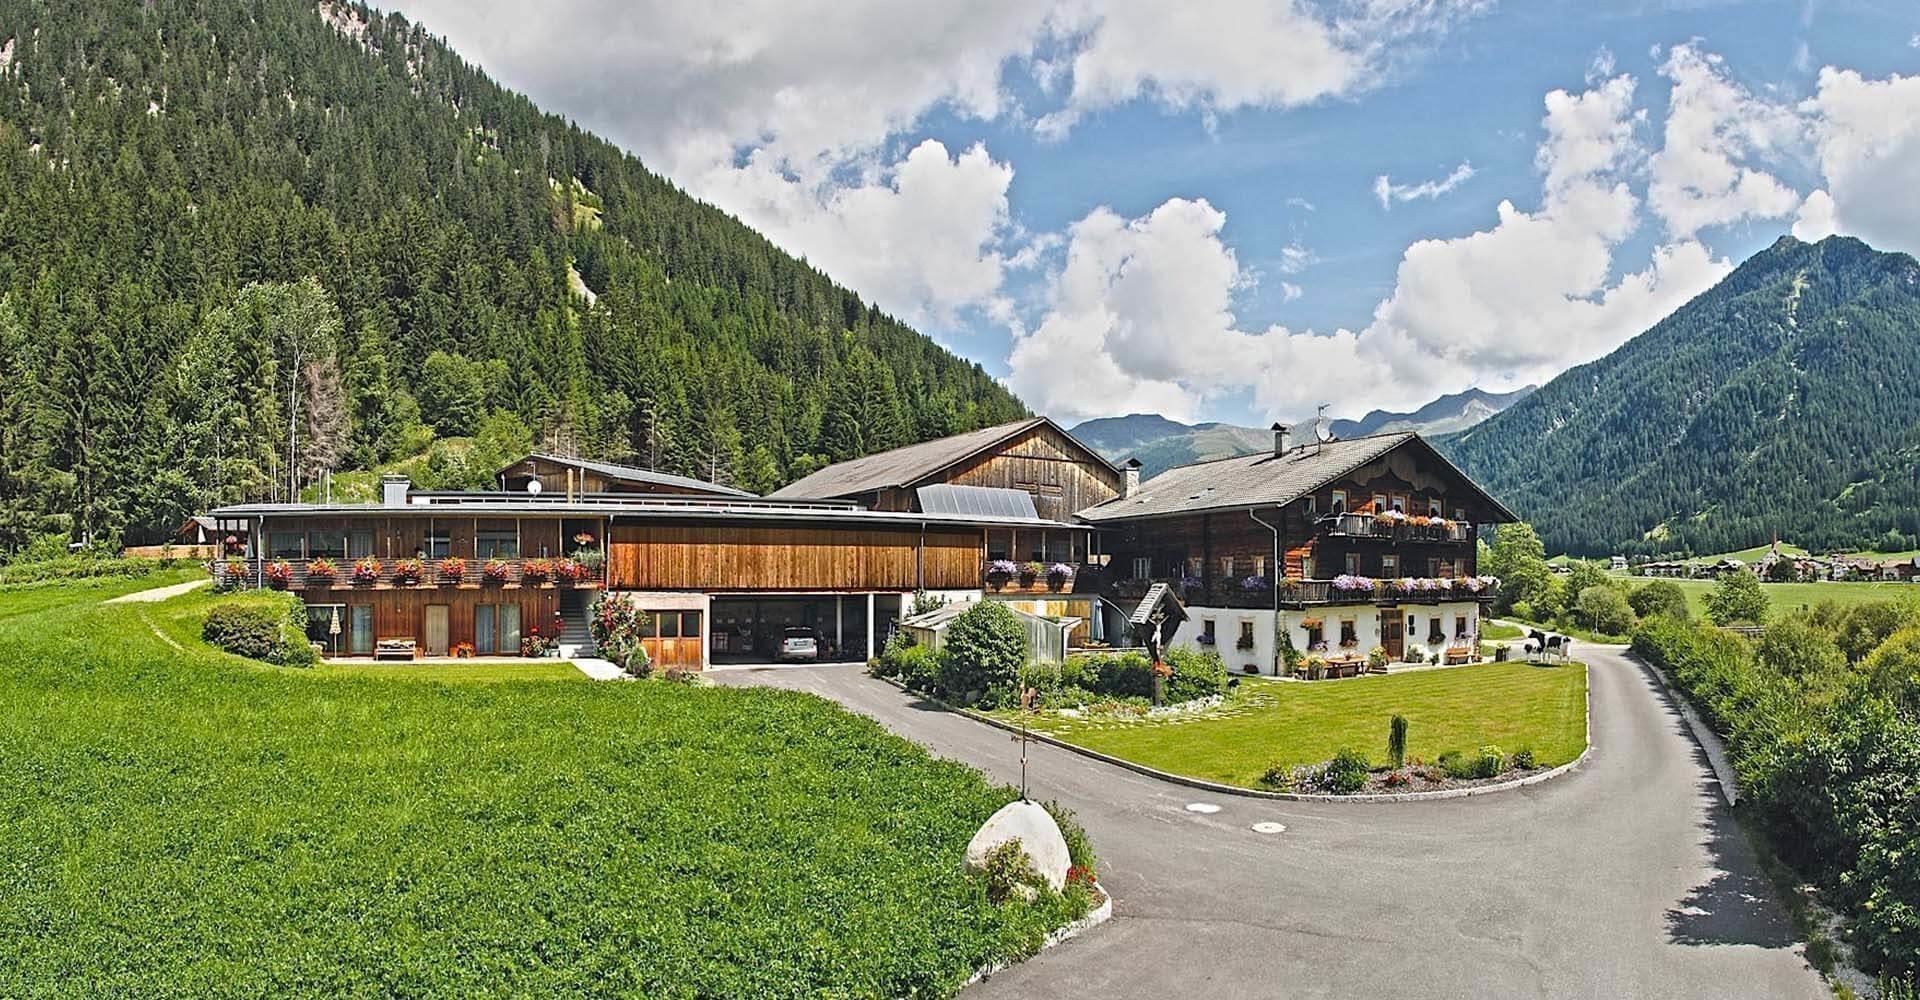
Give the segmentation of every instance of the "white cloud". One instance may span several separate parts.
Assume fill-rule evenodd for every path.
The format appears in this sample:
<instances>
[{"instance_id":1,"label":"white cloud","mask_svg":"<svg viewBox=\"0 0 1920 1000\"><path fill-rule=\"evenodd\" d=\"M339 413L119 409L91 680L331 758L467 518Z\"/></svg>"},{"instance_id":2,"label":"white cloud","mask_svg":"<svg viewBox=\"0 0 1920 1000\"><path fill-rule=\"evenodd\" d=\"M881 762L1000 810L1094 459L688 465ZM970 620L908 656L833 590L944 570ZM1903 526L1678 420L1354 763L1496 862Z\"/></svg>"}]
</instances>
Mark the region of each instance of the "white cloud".
<instances>
[{"instance_id":1,"label":"white cloud","mask_svg":"<svg viewBox=\"0 0 1920 1000\"><path fill-rule=\"evenodd\" d=\"M1469 162L1463 162L1444 178L1406 185L1394 185L1388 175L1383 174L1376 177L1372 191L1383 209L1391 209L1393 203L1436 198L1452 191L1475 175L1475 171Z\"/></svg>"},{"instance_id":2,"label":"white cloud","mask_svg":"<svg viewBox=\"0 0 1920 1000\"><path fill-rule=\"evenodd\" d=\"M701 185L780 245L802 248L811 263L870 296L875 302L913 322L948 322L956 310L974 304L992 308L1006 268L1030 262L1009 259L1000 249L1010 229L1007 195L1013 167L993 160L981 144L950 157L943 143L927 139L868 183L811 190L782 176L765 151L756 152L743 167L722 167L701 176Z\"/></svg>"},{"instance_id":3,"label":"white cloud","mask_svg":"<svg viewBox=\"0 0 1920 1000\"><path fill-rule=\"evenodd\" d=\"M1920 202L1913 197L1920 188L1920 76L1869 80L1854 71L1826 68L1820 73L1817 93L1800 106L1812 121L1818 160L1826 187L1809 195L1793 230L1805 240L1837 232L1858 236L1879 249L1920 253Z\"/></svg>"},{"instance_id":4,"label":"white cloud","mask_svg":"<svg viewBox=\"0 0 1920 1000\"><path fill-rule=\"evenodd\" d=\"M1318 261L1318 257L1314 252L1296 241L1281 248L1278 267L1281 272L1287 274L1297 274Z\"/></svg>"},{"instance_id":5,"label":"white cloud","mask_svg":"<svg viewBox=\"0 0 1920 1000\"><path fill-rule=\"evenodd\" d=\"M1673 81L1663 146L1652 158L1648 202L1675 238L1689 238L1704 228L1747 220L1789 217L1801 202L1798 194L1773 175L1746 162L1774 157L1800 142L1803 125L1792 109L1760 100L1730 79L1722 58L1686 43L1673 48L1659 71Z\"/></svg>"},{"instance_id":6,"label":"white cloud","mask_svg":"<svg viewBox=\"0 0 1920 1000\"><path fill-rule=\"evenodd\" d=\"M1304 295L1304 290L1301 286L1293 283L1282 281L1280 285L1282 292L1282 300L1286 302L1294 301L1300 298Z\"/></svg>"},{"instance_id":7,"label":"white cloud","mask_svg":"<svg viewBox=\"0 0 1920 1000\"><path fill-rule=\"evenodd\" d=\"M1633 80L1618 76L1583 93L1549 93L1537 161L1542 174L1542 207L1528 213L1503 200L1494 227L1462 237L1421 241L1406 249L1392 294L1378 305L1368 327L1325 334L1274 326L1256 332L1241 329L1231 307L1233 292L1250 281L1220 237L1226 216L1203 201L1169 200L1144 218L1125 220L1103 208L1076 224L1043 321L1029 334L1016 333L1009 383L1034 406L1069 418L1155 407L1175 415L1193 414L1221 393L1250 390L1257 406L1273 417L1299 417L1327 398L1357 393L1364 406L1412 405L1474 382L1537 380L1610 350L1724 276L1731 266L1691 239L1659 246L1644 269L1610 281L1614 251L1637 227L1639 203L1624 181L1637 161Z\"/></svg>"}]
</instances>

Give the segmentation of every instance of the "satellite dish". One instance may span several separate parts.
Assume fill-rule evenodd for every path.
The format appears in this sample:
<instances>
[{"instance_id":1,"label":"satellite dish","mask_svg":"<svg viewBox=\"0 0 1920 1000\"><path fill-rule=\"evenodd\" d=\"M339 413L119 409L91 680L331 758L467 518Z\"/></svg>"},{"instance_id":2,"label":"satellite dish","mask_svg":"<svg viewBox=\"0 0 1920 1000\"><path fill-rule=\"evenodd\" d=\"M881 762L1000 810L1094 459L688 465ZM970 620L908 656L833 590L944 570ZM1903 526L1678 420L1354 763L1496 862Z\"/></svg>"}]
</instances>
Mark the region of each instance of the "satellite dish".
<instances>
[{"instance_id":1,"label":"satellite dish","mask_svg":"<svg viewBox=\"0 0 1920 1000\"><path fill-rule=\"evenodd\" d=\"M538 496L542 490L542 486L541 481L537 478L531 478L528 482L525 488L528 494L532 496Z\"/></svg>"},{"instance_id":2,"label":"satellite dish","mask_svg":"<svg viewBox=\"0 0 1920 1000\"><path fill-rule=\"evenodd\" d=\"M1328 404L1323 403L1318 408L1318 412L1313 422L1315 439L1323 444L1334 440L1330 423L1325 414Z\"/></svg>"}]
</instances>

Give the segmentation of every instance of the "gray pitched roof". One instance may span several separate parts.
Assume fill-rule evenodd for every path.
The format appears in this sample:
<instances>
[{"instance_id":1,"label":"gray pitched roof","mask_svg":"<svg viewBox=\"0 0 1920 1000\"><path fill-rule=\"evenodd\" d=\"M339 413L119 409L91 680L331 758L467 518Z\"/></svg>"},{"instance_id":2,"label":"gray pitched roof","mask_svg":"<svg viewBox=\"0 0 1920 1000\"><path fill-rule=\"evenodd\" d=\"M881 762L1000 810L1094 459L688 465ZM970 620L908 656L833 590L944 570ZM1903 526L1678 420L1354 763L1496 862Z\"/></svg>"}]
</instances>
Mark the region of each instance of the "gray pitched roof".
<instances>
[{"instance_id":1,"label":"gray pitched roof","mask_svg":"<svg viewBox=\"0 0 1920 1000\"><path fill-rule=\"evenodd\" d=\"M572 458L540 453L535 453L512 463L498 471L497 475L508 475L529 460L535 459L561 465L568 465L597 473L608 478L627 482L661 486L692 492L707 493L743 497L756 496L751 492L689 477L629 466L578 458Z\"/></svg>"},{"instance_id":2,"label":"gray pitched roof","mask_svg":"<svg viewBox=\"0 0 1920 1000\"><path fill-rule=\"evenodd\" d=\"M894 449L831 465L769 494L771 498L790 498L801 499L850 497L883 489L908 487L940 470L981 453L1010 438L1034 428L1053 423L1044 417L1034 417ZM1086 450L1101 462L1106 461L1091 450Z\"/></svg>"},{"instance_id":3,"label":"gray pitched roof","mask_svg":"<svg viewBox=\"0 0 1920 1000\"><path fill-rule=\"evenodd\" d=\"M1460 479L1482 496L1493 509L1511 518L1510 512L1413 432L1397 432L1299 447L1279 457L1264 453L1200 462L1168 470L1141 484L1132 497L1120 497L1078 512L1078 518L1095 523L1114 522L1135 518L1167 516L1217 509L1282 506L1411 442L1422 448L1459 475Z\"/></svg>"}]
</instances>

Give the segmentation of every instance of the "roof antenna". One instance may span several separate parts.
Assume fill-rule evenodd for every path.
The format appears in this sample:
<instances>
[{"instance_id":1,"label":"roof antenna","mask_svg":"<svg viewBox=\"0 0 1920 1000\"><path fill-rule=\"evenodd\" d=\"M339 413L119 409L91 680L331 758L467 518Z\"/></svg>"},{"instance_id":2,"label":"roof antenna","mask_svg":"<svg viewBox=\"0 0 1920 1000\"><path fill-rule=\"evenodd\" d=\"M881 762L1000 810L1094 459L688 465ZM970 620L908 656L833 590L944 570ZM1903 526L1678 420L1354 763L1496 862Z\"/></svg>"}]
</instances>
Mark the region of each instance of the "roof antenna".
<instances>
[{"instance_id":1,"label":"roof antenna","mask_svg":"<svg viewBox=\"0 0 1920 1000\"><path fill-rule=\"evenodd\" d=\"M1318 454L1321 445L1332 440L1332 436L1330 432L1330 424L1326 416L1325 412L1330 404L1324 403L1318 405L1314 426L1314 434L1316 442L1316 454Z\"/></svg>"}]
</instances>

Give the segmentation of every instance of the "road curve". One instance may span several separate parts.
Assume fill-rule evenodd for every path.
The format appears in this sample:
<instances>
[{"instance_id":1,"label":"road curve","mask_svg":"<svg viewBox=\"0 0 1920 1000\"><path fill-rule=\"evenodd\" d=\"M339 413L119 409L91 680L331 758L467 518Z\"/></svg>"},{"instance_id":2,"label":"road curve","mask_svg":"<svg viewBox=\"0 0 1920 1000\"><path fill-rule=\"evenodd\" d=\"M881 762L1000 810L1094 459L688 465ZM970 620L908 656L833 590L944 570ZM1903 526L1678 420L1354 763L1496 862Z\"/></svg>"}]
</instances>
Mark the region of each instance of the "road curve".
<instances>
[{"instance_id":1,"label":"road curve","mask_svg":"<svg viewBox=\"0 0 1920 1000\"><path fill-rule=\"evenodd\" d=\"M1710 770L1658 682L1619 648L1587 646L1595 749L1585 766L1561 779L1515 791L1455 800L1385 804L1277 802L1198 792L1040 744L1029 750L1029 782L1034 798L1057 798L1080 814L1101 856L1100 878L1116 900L1112 922L971 988L965 996L1236 997L1818 997L1831 995L1802 956L1789 922L1716 789ZM939 709L848 667L716 671L718 684L777 686L814 692L874 718L942 755L969 762L1005 783L1019 779L1019 747L1003 732ZM1252 832L1259 820L1286 824L1281 835ZM1211 815L1186 810L1195 801L1219 806Z\"/></svg>"}]
</instances>

